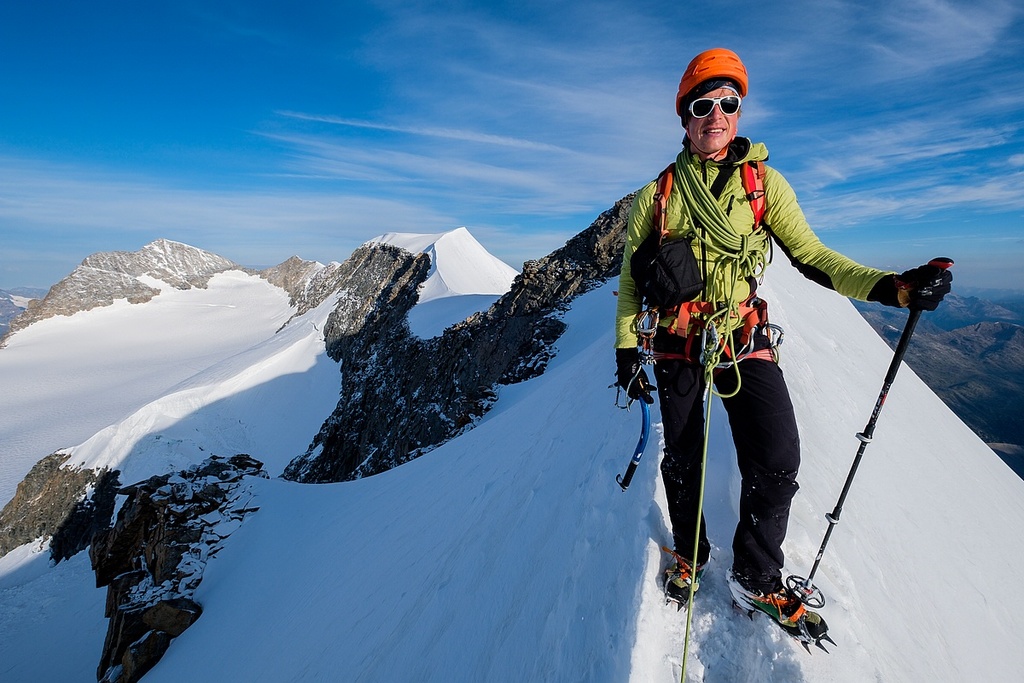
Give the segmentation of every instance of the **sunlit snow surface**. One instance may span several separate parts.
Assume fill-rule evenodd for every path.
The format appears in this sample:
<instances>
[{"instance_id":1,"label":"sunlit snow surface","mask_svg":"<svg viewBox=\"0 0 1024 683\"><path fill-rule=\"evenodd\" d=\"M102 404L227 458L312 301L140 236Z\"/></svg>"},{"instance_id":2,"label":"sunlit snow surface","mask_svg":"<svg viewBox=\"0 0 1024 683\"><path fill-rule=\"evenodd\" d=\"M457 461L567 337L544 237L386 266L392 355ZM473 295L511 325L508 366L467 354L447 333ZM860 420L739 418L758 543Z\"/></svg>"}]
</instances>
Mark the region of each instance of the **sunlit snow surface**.
<instances>
[{"instance_id":1,"label":"sunlit snow surface","mask_svg":"<svg viewBox=\"0 0 1024 683\"><path fill-rule=\"evenodd\" d=\"M0 391L0 445L0 505L12 498L16 486L36 461L58 449L78 444L103 428L121 420L217 364L273 336L292 313L286 293L259 278L236 271L213 276L207 289L178 290L151 279L150 284L161 287L162 293L144 305L131 305L122 299L107 307L40 321L13 335L0 353L0 374L4 390Z\"/></svg>"},{"instance_id":2,"label":"sunlit snow surface","mask_svg":"<svg viewBox=\"0 0 1024 683\"><path fill-rule=\"evenodd\" d=\"M639 432L639 412L615 409L612 376L614 282L581 297L563 317L568 327L544 376L500 390L498 402L475 429L407 465L369 479L332 485L301 485L277 479L254 481L260 511L249 517L208 567L197 594L205 613L172 647L146 680L344 681L678 681L685 614L663 604L656 581L662 561L657 546L669 540L654 438L627 493L620 491L614 476L625 468ZM751 620L731 607L723 576L730 563L738 484L724 411L714 408L706 510L715 552L696 604L689 681L1016 681L1024 662L1018 634L1024 630L1024 599L1016 588L1024 553L1024 484L905 367L896 380L816 580L829 600L824 612L838 646L810 656L763 620ZM771 320L787 329L781 358L801 424L804 461L786 547L789 572L807 573L859 442L853 436L865 426L892 354L848 303L776 262L761 293L771 301ZM129 435L146 431L128 419L99 436L101 425L79 439L74 455L94 463L129 452L137 470L173 463L199 444L244 445L261 460L307 443L336 398L338 369L319 362L314 345L297 331L289 342L266 340L265 353L245 345L199 374L169 378L140 404L163 406L148 419L155 430L128 448ZM102 638L102 591L94 590L83 554L51 570L27 547L0 560L0 680L94 681ZM257 391L280 377L301 376L316 390ZM291 422L310 413L304 436ZM110 389L90 393L84 379L79 395L106 396ZM275 443L277 428L293 436Z\"/></svg>"}]
</instances>

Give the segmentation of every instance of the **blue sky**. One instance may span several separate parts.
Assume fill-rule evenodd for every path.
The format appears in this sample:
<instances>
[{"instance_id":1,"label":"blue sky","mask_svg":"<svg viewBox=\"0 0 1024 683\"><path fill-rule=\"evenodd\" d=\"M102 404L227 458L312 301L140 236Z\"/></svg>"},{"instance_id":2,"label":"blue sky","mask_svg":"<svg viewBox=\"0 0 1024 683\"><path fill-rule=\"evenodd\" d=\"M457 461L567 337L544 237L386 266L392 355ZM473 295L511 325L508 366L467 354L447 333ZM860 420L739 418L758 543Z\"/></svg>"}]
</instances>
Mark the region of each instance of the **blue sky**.
<instances>
[{"instance_id":1,"label":"blue sky","mask_svg":"<svg viewBox=\"0 0 1024 683\"><path fill-rule=\"evenodd\" d=\"M773 165L789 178L813 227L827 244L867 264L901 271L940 254L956 259L956 287L1024 288L1019 266L1024 255L1024 7L1009 0L928 0L676 3L548 2L218 2L214 0L55 2L43 0L0 6L0 287L52 285L94 251L135 250L160 236L192 244L247 265L274 265L294 254L323 262L344 260L359 244L385 231L436 232L466 226L486 248L516 268L557 248L618 199L652 179L677 153L682 135L673 105L680 74L694 54L711 46L731 47L743 57L752 78L739 133L768 144Z\"/></svg>"}]
</instances>

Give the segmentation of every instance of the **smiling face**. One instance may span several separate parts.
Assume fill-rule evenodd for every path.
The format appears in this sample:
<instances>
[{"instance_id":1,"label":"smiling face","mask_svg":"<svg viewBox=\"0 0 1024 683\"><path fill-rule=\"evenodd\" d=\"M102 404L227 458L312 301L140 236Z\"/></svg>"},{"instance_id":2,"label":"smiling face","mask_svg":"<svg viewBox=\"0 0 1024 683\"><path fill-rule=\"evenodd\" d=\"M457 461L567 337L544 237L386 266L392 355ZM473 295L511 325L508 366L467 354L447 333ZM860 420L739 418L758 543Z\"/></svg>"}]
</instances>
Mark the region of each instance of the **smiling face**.
<instances>
[{"instance_id":1,"label":"smiling face","mask_svg":"<svg viewBox=\"0 0 1024 683\"><path fill-rule=\"evenodd\" d=\"M703 118L698 118L688 115L685 130L690 141L691 149L703 160L711 159L718 160L725 157L729 145L736 136L738 127L739 111L732 115L727 115L722 112L720 106L715 105L709 115ZM732 89L723 87L706 93L702 97L718 98L736 94Z\"/></svg>"}]
</instances>

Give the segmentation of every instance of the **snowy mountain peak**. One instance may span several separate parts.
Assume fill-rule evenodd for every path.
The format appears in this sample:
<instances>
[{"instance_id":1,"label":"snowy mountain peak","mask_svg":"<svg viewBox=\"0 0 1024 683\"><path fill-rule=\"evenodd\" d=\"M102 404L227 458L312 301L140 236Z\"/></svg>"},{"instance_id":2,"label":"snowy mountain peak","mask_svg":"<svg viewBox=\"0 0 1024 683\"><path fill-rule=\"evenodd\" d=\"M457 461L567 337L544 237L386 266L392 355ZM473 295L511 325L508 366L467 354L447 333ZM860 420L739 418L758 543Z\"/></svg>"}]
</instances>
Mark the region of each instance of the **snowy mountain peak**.
<instances>
[{"instance_id":1,"label":"snowy mountain peak","mask_svg":"<svg viewBox=\"0 0 1024 683\"><path fill-rule=\"evenodd\" d=\"M192 287L203 287L213 274L227 270L239 268L238 264L220 256L193 246L161 238L146 245L136 252L102 252L88 256L72 275L83 269L92 269L135 277L150 276L179 289L188 289Z\"/></svg>"},{"instance_id":2,"label":"snowy mountain peak","mask_svg":"<svg viewBox=\"0 0 1024 683\"><path fill-rule=\"evenodd\" d=\"M431 258L431 268L429 276L420 289L420 303L453 296L466 295L501 295L508 291L518 272L488 252L464 226L447 232L430 234L390 232L369 240L367 244L382 243L397 246L413 253L427 253Z\"/></svg>"},{"instance_id":3,"label":"snowy mountain peak","mask_svg":"<svg viewBox=\"0 0 1024 683\"><path fill-rule=\"evenodd\" d=\"M70 274L51 288L45 297L34 304L11 322L9 336L35 322L59 315L68 315L102 306L111 305L115 300L124 299L131 303L141 303L149 300L161 292L157 280L182 291L195 287L204 288L212 275L229 270L243 270L239 265L227 259L195 247L165 239L158 239L133 252L116 251L95 253L89 256Z\"/></svg>"}]
</instances>

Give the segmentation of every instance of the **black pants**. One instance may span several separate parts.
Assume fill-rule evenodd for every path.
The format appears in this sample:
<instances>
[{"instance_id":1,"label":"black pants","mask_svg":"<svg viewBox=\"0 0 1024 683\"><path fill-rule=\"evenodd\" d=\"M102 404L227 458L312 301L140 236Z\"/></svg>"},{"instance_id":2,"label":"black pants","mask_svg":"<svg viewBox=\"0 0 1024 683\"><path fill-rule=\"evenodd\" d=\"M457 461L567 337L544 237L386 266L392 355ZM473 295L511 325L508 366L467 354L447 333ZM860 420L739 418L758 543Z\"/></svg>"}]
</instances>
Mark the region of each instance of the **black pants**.
<instances>
[{"instance_id":1,"label":"black pants","mask_svg":"<svg viewBox=\"0 0 1024 683\"><path fill-rule=\"evenodd\" d=\"M799 437L793 408L781 369L775 362L752 358L739 362L740 390L734 397L723 399L736 449L742 481L739 520L733 541L733 573L746 587L755 590L775 590L779 584L784 557L781 547L786 535L791 502L798 488L796 480L800 459ZM704 415L702 401L704 390L703 367L681 360L658 360L654 369L662 413L665 441L665 455L661 466L676 549L684 558L692 554L699 495L704 434ZM736 386L736 373L732 368L719 371L714 380L716 389L724 395L732 394ZM671 352L679 350L680 339L660 330L654 344L657 350ZM697 565L706 562L710 555L710 546L702 517ZM765 339L757 341L760 347L768 344Z\"/></svg>"}]
</instances>

